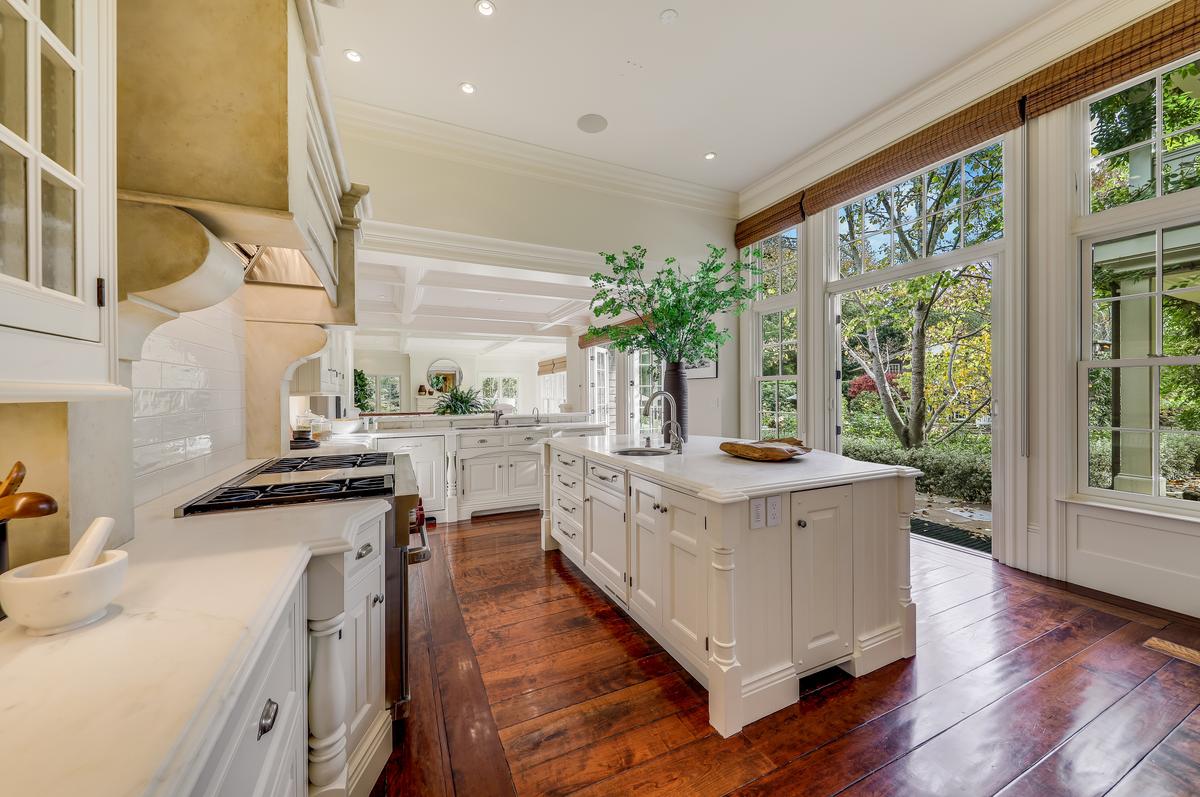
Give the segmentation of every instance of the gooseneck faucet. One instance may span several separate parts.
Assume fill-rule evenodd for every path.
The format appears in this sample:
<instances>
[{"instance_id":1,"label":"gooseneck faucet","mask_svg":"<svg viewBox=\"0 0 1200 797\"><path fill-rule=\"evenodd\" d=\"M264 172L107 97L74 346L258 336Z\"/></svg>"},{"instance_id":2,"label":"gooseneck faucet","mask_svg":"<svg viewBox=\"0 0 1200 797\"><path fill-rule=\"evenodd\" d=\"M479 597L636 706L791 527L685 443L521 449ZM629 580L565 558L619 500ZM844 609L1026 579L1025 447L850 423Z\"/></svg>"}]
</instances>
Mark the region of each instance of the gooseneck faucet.
<instances>
[{"instance_id":1,"label":"gooseneck faucet","mask_svg":"<svg viewBox=\"0 0 1200 797\"><path fill-rule=\"evenodd\" d=\"M651 407L655 399L661 396L665 398L670 408L669 420L664 425L663 435L664 441L669 443L675 453L683 454L683 440L680 425L677 420L677 407L674 397L665 391L660 390L650 395L647 399L642 409L642 416L649 417Z\"/></svg>"},{"instance_id":2,"label":"gooseneck faucet","mask_svg":"<svg viewBox=\"0 0 1200 797\"><path fill-rule=\"evenodd\" d=\"M540 412L539 408L535 406L532 410L533 420L534 418L534 424L537 425L540 423Z\"/></svg>"}]
</instances>

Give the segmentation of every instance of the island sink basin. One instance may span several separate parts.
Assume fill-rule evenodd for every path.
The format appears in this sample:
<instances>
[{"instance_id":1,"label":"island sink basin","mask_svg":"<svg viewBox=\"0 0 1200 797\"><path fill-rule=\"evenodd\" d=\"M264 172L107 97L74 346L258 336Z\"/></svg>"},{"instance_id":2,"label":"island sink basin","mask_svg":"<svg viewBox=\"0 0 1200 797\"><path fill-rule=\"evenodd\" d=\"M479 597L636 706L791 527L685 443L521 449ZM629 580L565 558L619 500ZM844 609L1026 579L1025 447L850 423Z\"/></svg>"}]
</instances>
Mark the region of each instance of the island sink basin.
<instances>
[{"instance_id":1,"label":"island sink basin","mask_svg":"<svg viewBox=\"0 0 1200 797\"><path fill-rule=\"evenodd\" d=\"M663 456L675 453L671 448L636 447L634 448L615 449L612 453L616 455L627 456Z\"/></svg>"}]
</instances>

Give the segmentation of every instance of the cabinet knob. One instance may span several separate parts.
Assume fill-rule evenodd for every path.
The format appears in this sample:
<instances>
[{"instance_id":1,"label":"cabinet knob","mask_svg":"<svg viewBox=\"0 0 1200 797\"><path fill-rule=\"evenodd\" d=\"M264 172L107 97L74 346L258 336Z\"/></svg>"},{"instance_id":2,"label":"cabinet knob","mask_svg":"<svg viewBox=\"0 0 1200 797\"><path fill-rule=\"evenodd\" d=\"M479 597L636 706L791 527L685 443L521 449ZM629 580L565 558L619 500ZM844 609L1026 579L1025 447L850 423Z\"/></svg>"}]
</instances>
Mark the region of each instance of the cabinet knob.
<instances>
[{"instance_id":1,"label":"cabinet knob","mask_svg":"<svg viewBox=\"0 0 1200 797\"><path fill-rule=\"evenodd\" d=\"M806 528L807 526L807 521L803 519L799 519L797 523L798 527L802 528Z\"/></svg>"},{"instance_id":2,"label":"cabinet knob","mask_svg":"<svg viewBox=\"0 0 1200 797\"><path fill-rule=\"evenodd\" d=\"M382 593L378 593L373 596L372 601L372 605L378 605L384 602L384 596Z\"/></svg>"},{"instance_id":3,"label":"cabinet knob","mask_svg":"<svg viewBox=\"0 0 1200 797\"><path fill-rule=\"evenodd\" d=\"M657 511L660 510L660 504L656 502L654 503L653 504L653 510Z\"/></svg>"}]
</instances>

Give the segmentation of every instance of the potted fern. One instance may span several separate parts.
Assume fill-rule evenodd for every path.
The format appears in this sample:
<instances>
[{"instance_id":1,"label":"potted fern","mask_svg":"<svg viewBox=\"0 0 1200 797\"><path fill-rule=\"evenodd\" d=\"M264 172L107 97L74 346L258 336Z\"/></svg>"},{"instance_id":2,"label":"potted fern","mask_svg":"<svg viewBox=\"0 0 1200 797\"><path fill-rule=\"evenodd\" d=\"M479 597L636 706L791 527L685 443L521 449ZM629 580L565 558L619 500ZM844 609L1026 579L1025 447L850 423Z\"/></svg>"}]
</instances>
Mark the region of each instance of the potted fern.
<instances>
[{"instance_id":1,"label":"potted fern","mask_svg":"<svg viewBox=\"0 0 1200 797\"><path fill-rule=\"evenodd\" d=\"M490 410L492 403L482 397L478 389L471 387L462 388L457 386L439 396L434 409L434 413L440 415L466 415L480 413Z\"/></svg>"},{"instance_id":2,"label":"potted fern","mask_svg":"<svg viewBox=\"0 0 1200 797\"><path fill-rule=\"evenodd\" d=\"M609 272L596 272L591 278L595 292L590 308L597 319L633 316L629 320L602 325L592 324L588 331L590 335L607 337L616 351L646 350L664 362L664 390L675 398L683 440L688 438L687 389L686 368L705 361L716 362L720 347L732 337L729 329L720 327L714 319L721 314L739 315L763 289L752 279L758 272L754 266L740 261L725 262L726 250L709 244L707 256L692 274L686 274L673 258L667 258L662 269L646 279L646 249L638 245L620 255L601 253ZM668 407L663 419L671 421Z\"/></svg>"}]
</instances>

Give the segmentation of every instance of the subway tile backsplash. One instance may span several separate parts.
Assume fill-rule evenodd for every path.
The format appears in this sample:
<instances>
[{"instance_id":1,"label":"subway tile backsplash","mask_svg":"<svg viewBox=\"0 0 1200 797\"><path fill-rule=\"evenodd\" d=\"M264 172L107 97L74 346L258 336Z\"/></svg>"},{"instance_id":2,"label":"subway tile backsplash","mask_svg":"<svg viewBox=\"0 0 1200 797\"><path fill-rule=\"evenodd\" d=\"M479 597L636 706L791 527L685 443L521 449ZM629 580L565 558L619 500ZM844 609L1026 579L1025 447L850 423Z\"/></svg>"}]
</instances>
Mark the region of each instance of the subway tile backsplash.
<instances>
[{"instance_id":1,"label":"subway tile backsplash","mask_svg":"<svg viewBox=\"0 0 1200 797\"><path fill-rule=\"evenodd\" d=\"M244 405L244 324L242 307L236 296L216 306L188 313L156 329L143 344L142 359L132 363L134 474L135 503L142 503L245 460Z\"/></svg>"}]
</instances>

